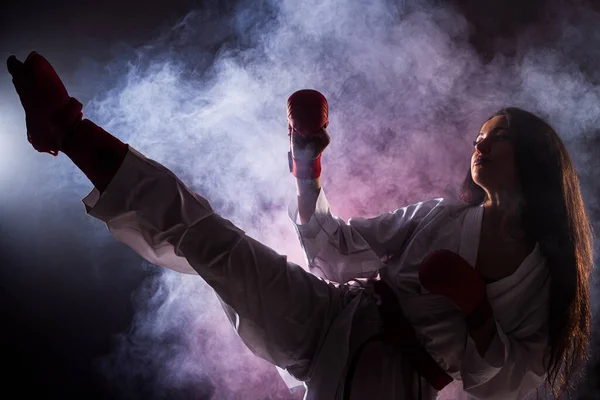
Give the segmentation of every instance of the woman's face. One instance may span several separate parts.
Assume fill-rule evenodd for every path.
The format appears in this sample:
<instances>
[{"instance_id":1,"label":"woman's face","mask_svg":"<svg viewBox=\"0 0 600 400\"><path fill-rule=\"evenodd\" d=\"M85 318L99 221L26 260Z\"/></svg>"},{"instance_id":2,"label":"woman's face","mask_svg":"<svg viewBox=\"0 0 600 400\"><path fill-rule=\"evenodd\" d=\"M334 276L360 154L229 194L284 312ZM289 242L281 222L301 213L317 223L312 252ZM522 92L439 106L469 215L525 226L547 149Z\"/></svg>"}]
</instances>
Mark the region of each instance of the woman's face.
<instances>
[{"instance_id":1,"label":"woman's face","mask_svg":"<svg viewBox=\"0 0 600 400\"><path fill-rule=\"evenodd\" d=\"M471 159L471 172L474 182L485 190L489 195L495 192L513 192L518 190L519 186L513 141L508 130L508 122L505 116L496 116L487 121L481 129L480 133L474 141L474 152Z\"/></svg>"}]
</instances>

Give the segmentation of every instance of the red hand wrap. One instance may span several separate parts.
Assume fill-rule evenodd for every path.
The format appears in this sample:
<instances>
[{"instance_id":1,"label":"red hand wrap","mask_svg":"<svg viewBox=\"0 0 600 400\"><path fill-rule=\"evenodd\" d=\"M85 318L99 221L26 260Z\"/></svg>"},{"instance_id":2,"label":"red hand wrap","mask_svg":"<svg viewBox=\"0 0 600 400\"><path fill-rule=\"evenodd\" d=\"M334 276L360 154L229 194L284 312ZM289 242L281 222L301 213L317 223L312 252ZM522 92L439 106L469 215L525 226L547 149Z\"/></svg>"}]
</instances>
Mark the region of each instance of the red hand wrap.
<instances>
[{"instance_id":1,"label":"red hand wrap","mask_svg":"<svg viewBox=\"0 0 600 400\"><path fill-rule=\"evenodd\" d=\"M301 162L293 158L291 152L288 152L290 171L296 179L308 180L313 179L319 178L321 174L321 154L315 159L309 162Z\"/></svg>"}]
</instances>

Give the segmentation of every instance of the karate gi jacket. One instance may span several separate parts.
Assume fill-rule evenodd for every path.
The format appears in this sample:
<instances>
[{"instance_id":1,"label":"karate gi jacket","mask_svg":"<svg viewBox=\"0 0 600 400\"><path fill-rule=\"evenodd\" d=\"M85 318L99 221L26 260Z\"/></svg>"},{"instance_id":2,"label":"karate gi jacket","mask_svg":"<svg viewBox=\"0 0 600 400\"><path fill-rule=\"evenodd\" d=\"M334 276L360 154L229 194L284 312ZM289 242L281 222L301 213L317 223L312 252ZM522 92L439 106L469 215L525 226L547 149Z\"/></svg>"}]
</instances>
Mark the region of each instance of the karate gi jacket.
<instances>
[{"instance_id":1,"label":"karate gi jacket","mask_svg":"<svg viewBox=\"0 0 600 400\"><path fill-rule=\"evenodd\" d=\"M88 214L105 222L112 235L152 263L184 273L199 274L217 293L229 318L243 341L255 354L288 371L307 386L306 399L331 400L341 396L345 373L350 357L350 332L357 313L370 305L366 297L344 285L334 285L312 275L269 248L248 237L243 231L215 213L206 199L190 190L171 171L130 148L121 166L103 193L94 189L84 200ZM545 379L541 361L545 347L549 276L537 247L513 275L488 286L488 294L497 321L498 333L485 356L481 358L467 334L463 319L445 298L425 293L418 282L416 266L429 250L447 248L456 252L474 265L482 208L447 205L440 199L416 204L373 219L356 219L347 224L331 215L323 192L319 198L317 211L310 224L298 228L313 271L328 279L343 282L351 278L370 275L386 265L384 277L396 290L403 309L415 327L422 343L443 368L456 379L462 379L467 392L482 399L504 399L519 398L538 386ZM381 259L390 249L399 256L386 264Z\"/></svg>"},{"instance_id":2,"label":"karate gi jacket","mask_svg":"<svg viewBox=\"0 0 600 400\"><path fill-rule=\"evenodd\" d=\"M311 272L328 280L342 283L357 278L372 278L378 273L395 291L403 312L412 324L422 345L444 370L455 379L462 381L464 390L470 397L480 399L520 399L540 386L546 378L543 359L548 341L548 325L550 274L538 244L513 274L495 282L487 284L487 293L494 315L498 334L494 337L484 357L480 356L473 341L468 334L462 313L445 297L428 293L421 285L418 276L419 264L429 252L441 249L450 250L460 255L473 267L476 262L484 208L448 202L440 198L417 203L373 218L353 218L346 222L332 214L325 193L321 188L313 216L306 225L299 224L297 206L291 202L288 213L294 223Z\"/></svg>"}]
</instances>

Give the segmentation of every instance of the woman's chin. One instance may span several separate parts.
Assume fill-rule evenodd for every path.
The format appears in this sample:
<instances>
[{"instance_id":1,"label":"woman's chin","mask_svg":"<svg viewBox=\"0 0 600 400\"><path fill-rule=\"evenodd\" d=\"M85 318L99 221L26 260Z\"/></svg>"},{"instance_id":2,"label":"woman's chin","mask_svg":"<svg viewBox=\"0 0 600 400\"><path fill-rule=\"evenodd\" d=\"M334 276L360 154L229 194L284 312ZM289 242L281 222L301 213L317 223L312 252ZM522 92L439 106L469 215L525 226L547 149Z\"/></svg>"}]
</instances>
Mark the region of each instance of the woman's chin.
<instances>
[{"instance_id":1,"label":"woman's chin","mask_svg":"<svg viewBox=\"0 0 600 400\"><path fill-rule=\"evenodd\" d=\"M471 175L473 180L476 184L480 186L484 185L488 180L489 182L489 176L485 176L488 175L484 171L476 170L472 170L472 171Z\"/></svg>"}]
</instances>

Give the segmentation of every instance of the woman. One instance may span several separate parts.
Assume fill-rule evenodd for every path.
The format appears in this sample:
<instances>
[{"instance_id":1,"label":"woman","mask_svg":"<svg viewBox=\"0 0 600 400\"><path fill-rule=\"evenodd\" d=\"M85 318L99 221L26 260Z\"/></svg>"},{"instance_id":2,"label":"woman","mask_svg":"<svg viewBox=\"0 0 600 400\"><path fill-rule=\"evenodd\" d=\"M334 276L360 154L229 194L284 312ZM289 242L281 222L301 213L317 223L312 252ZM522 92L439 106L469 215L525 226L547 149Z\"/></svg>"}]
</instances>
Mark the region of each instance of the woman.
<instances>
[{"instance_id":1,"label":"woman","mask_svg":"<svg viewBox=\"0 0 600 400\"><path fill-rule=\"evenodd\" d=\"M438 239L418 226L428 228L444 217L448 220L466 210L475 226L482 207L448 206L439 200L421 203L372 220L356 220L349 226L321 211L325 200L321 191L313 219L302 207L301 218L308 217L308 224L299 226L307 253L310 244L319 247L310 265L332 270L337 260L343 260L340 276L352 278L372 274L381 269L382 280L369 282L366 288L326 283L245 235L242 231L213 212L207 200L194 193L164 167L138 153L81 115L81 104L70 97L50 64L37 53L31 53L24 63L11 56L7 65L26 113L28 139L36 150L56 155L62 150L88 177L96 187L84 201L89 214L105 222L114 235L151 262L183 272L199 274L215 290L244 343L259 356L283 368L307 384L306 399L365 398L400 399L417 397L434 398L436 391L452 378L464 379L465 390L481 398L518 398L540 384L547 369L541 360L546 347L544 303L554 287L547 279L527 279L545 274L542 256L531 257L524 279L528 290L537 285L539 292L522 305L533 309L510 332L502 332L502 316L493 291L486 296L479 278L462 258L450 252L421 253L417 265L424 284L414 279L414 270L406 258L416 248L426 248ZM580 332L580 339L569 353L568 366L574 366L581 359L589 326L587 288L589 231L582 207L578 219L558 220L560 228L580 232L580 236L566 236L582 250L558 261L571 262L567 273L580 291L559 291L570 307L577 299L585 304L577 316L571 311L554 323L550 315L550 326L568 326L556 340L550 334L551 366L562 363L567 335ZM335 246L326 247L318 237L330 234L326 225L322 230L318 224L333 222L342 231ZM389 232L389 222L405 223L393 237L378 236L373 240L352 235L352 230L376 233ZM438 317L425 321L410 314L410 301L415 301L415 309L421 317L441 313L450 325L435 324ZM481 149L494 137L488 126L478 144ZM411 267L392 275L395 260ZM447 269L457 273L448 277L450 283L438 279ZM465 281L473 291L457 290ZM485 273L493 279L498 271L491 268ZM498 175L490 174L492 182L504 182ZM331 263L315 261L329 254ZM366 267L357 273L346 265ZM389 256L390 261L384 266L379 256ZM294 157L299 160L302 152L293 147ZM484 179L483 166L475 179ZM315 164L307 157L309 173ZM403 308L394 305L397 295ZM390 295L388 283L397 292ZM490 318L492 311L500 323ZM415 297L401 295L419 292ZM465 280L453 282L454 276ZM357 251L351 258L348 250ZM522 253L517 251L513 263ZM537 235L530 238L542 242Z\"/></svg>"},{"instance_id":2,"label":"woman","mask_svg":"<svg viewBox=\"0 0 600 400\"><path fill-rule=\"evenodd\" d=\"M462 378L465 390L478 397L518 398L542 382L544 374L556 395L573 383L577 371L585 359L590 330L589 279L592 263L591 230L581 197L576 173L563 143L550 126L533 114L517 108L506 108L493 115L483 126L475 141L470 170L462 187L463 205L447 204L441 199L417 204L370 219L351 219L348 224L332 216L319 180L321 154L330 141L325 130L302 134L291 128L291 145L298 190L298 209L290 209L290 218L299 220L297 228L312 273L341 283L359 277L371 277L380 270L382 279L394 288L402 309L419 332L428 352L456 378ZM444 309L436 310L428 306L423 288L442 294L443 290L423 281L437 276L425 277L422 260L425 255L440 248L452 250L467 259L487 285L490 306L475 329L468 312L463 312L469 334L465 353L460 345L463 332L447 333L462 325ZM446 280L457 279L451 286L461 286L468 293L476 292L478 282L464 285L466 277L444 276ZM303 93L314 98L311 102L327 104L319 94ZM478 378L466 372L470 364L477 364ZM465 300L459 289L454 295L455 305ZM431 321L431 313L440 317L438 321ZM501 356L492 361L494 353Z\"/></svg>"}]
</instances>

